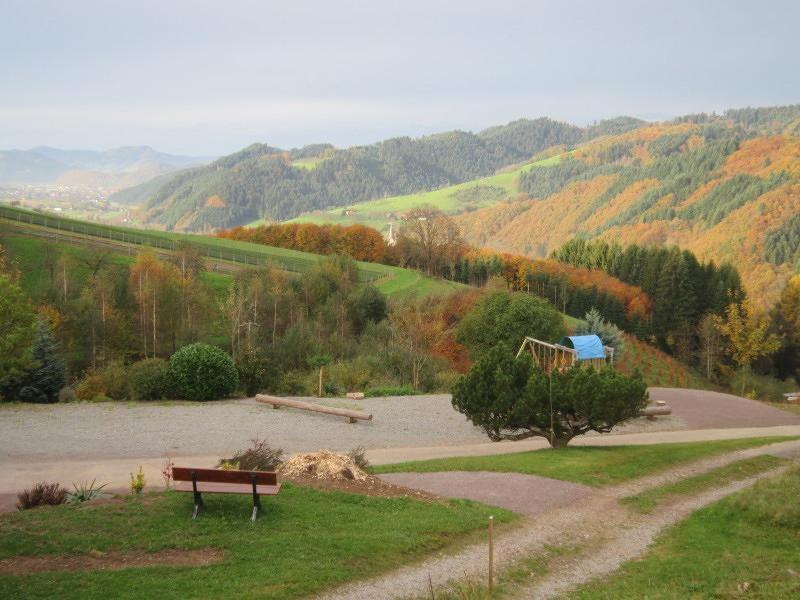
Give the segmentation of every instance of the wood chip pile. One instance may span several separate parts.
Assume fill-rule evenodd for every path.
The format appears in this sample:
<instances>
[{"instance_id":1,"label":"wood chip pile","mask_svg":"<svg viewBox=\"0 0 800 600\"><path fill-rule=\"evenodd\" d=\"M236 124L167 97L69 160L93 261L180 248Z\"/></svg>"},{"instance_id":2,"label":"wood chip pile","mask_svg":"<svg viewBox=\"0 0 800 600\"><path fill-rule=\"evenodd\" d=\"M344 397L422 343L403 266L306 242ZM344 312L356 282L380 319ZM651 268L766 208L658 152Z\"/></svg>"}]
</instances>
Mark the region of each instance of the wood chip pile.
<instances>
[{"instance_id":1,"label":"wood chip pile","mask_svg":"<svg viewBox=\"0 0 800 600\"><path fill-rule=\"evenodd\" d=\"M346 455L326 450L321 450L316 452L295 454L289 457L279 469L279 474L288 477L310 477L316 479L330 481L363 481L369 478L368 474L355 465L353 459Z\"/></svg>"}]
</instances>

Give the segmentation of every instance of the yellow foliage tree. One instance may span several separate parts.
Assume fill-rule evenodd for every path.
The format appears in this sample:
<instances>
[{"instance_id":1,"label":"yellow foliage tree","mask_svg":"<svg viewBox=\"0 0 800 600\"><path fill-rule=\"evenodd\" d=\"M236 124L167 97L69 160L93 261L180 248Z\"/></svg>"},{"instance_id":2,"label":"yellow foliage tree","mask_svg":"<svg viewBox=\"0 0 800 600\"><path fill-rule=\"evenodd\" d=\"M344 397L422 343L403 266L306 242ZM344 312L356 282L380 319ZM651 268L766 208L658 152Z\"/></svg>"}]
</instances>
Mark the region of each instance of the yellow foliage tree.
<instances>
[{"instance_id":1,"label":"yellow foliage tree","mask_svg":"<svg viewBox=\"0 0 800 600\"><path fill-rule=\"evenodd\" d=\"M767 356L778 350L780 346L780 340L776 335L769 333L770 321L766 315L758 311L751 300L746 300L740 304L732 303L727 308L723 317L715 316L715 325L727 343L727 350L734 362L747 374L753 361L763 356ZM744 378L742 384L742 393L744 390Z\"/></svg>"}]
</instances>

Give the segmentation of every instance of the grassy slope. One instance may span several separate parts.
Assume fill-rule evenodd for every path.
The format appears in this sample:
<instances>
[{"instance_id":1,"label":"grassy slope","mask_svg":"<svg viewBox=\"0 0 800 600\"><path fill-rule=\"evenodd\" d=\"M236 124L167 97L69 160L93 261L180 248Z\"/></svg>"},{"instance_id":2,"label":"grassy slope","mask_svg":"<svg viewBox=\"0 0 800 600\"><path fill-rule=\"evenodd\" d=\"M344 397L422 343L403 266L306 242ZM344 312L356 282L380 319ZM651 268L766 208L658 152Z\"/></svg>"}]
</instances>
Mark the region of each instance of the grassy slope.
<instances>
[{"instance_id":1,"label":"grassy slope","mask_svg":"<svg viewBox=\"0 0 800 600\"><path fill-rule=\"evenodd\" d=\"M118 551L215 548L226 551L223 563L205 567L156 567L110 571L64 572L12 577L0 575L0 598L55 598L113 597L117 598L262 597L285 599L308 595L341 583L385 571L440 549L481 526L490 513L490 508L466 501L443 503L423 502L405 498L379 498L340 493L326 493L289 485L276 497L264 501L265 511L255 524L249 523L250 497L208 495L206 511L194 522L190 520L191 495L166 492L114 504L81 507L61 506L0 515L0 558ZM491 513L503 523L515 518L509 512L492 508Z\"/></svg>"},{"instance_id":2,"label":"grassy slope","mask_svg":"<svg viewBox=\"0 0 800 600\"><path fill-rule=\"evenodd\" d=\"M800 494L800 471L795 471L776 480L765 481L699 511L660 537L644 559L627 563L620 571L601 582L592 582L571 594L571 598L594 600L598 598L733 598L737 597L780 598L798 597L800 590L797 573L800 569L800 515L797 499Z\"/></svg>"},{"instance_id":3,"label":"grassy slope","mask_svg":"<svg viewBox=\"0 0 800 600\"><path fill-rule=\"evenodd\" d=\"M306 214L291 220L295 222L334 223L346 225L354 223L361 223L384 231L387 227L387 213L401 213L422 205L432 205L447 213L456 213L464 210L464 205L454 196L457 192L479 186L492 186L504 189L507 198L516 195L516 180L520 173L535 167L551 165L557 163L562 157L554 156L490 176L435 190L380 199ZM487 206L498 202L493 200L486 202L478 203L478 206ZM345 209L351 209L357 211L351 215L342 214ZM258 225L261 221L256 221L249 225Z\"/></svg>"},{"instance_id":4,"label":"grassy slope","mask_svg":"<svg viewBox=\"0 0 800 600\"><path fill-rule=\"evenodd\" d=\"M473 471L513 472L538 475L596 486L611 485L653 473L675 465L740 449L754 447L794 438L778 437L755 438L698 442L643 445L580 447L569 447L561 449L548 449L491 456L450 458L392 464L376 467L376 471L382 473L408 472Z\"/></svg>"},{"instance_id":5,"label":"grassy slope","mask_svg":"<svg viewBox=\"0 0 800 600\"><path fill-rule=\"evenodd\" d=\"M707 380L692 371L684 364L656 348L630 335L626 335L626 348L624 353L617 363L617 367L621 372L629 374L638 368L642 373L648 385L656 387L670 387L704 389L709 389L711 386Z\"/></svg>"},{"instance_id":6,"label":"grassy slope","mask_svg":"<svg viewBox=\"0 0 800 600\"><path fill-rule=\"evenodd\" d=\"M706 490L719 487L737 481L743 480L762 472L779 466L788 460L768 455L764 455L738 461L732 463L686 479L649 489L643 492L621 499L622 503L642 513L651 513L660 503L682 496L691 496Z\"/></svg>"},{"instance_id":7,"label":"grassy slope","mask_svg":"<svg viewBox=\"0 0 800 600\"><path fill-rule=\"evenodd\" d=\"M119 247L119 252L129 255L143 245L167 249L177 242L184 241L202 248L207 257L216 260L247 259L251 265L260 264L270 264L293 271L303 271L321 260L321 256L309 253L207 236L117 227L94 223L80 222L49 215L47 225L27 224L2 218L2 214L14 214L23 219L28 215L41 221L44 215L9 209L2 207L5 212L0 214L0 227L13 234L23 235L26 230L31 230L69 235L70 241L91 247L93 242L101 240L103 244L113 244ZM379 264L358 262L358 266L365 279L376 278L376 287L391 297L412 294L436 294L445 293L464 287L459 284L426 277L417 271ZM65 231L66 227L77 227L78 232ZM134 240L135 245L124 240Z\"/></svg>"}]
</instances>

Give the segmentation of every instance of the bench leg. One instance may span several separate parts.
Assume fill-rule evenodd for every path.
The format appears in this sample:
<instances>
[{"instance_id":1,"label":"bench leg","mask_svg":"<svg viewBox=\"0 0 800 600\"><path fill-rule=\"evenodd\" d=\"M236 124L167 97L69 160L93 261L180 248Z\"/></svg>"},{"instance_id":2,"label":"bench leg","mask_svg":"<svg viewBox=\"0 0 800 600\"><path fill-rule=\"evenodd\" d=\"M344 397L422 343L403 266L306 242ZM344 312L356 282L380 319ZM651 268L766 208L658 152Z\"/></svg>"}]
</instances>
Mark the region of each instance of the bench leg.
<instances>
[{"instance_id":1,"label":"bench leg","mask_svg":"<svg viewBox=\"0 0 800 600\"><path fill-rule=\"evenodd\" d=\"M256 519L259 511L261 509L260 496L254 493L253 500L253 507L251 516L251 520L253 523Z\"/></svg>"},{"instance_id":2,"label":"bench leg","mask_svg":"<svg viewBox=\"0 0 800 600\"><path fill-rule=\"evenodd\" d=\"M195 491L194 498L194 508L192 516L193 520L197 518L200 508L204 506L202 498L201 493Z\"/></svg>"}]
</instances>

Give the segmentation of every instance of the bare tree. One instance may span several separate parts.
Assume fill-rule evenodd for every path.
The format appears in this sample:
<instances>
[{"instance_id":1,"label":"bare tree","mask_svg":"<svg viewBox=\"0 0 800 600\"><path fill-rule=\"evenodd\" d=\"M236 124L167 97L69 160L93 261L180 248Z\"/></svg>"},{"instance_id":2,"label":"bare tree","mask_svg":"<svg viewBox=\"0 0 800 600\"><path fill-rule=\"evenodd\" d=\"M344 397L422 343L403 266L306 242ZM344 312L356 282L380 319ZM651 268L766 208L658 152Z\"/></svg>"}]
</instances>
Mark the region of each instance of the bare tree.
<instances>
[{"instance_id":1,"label":"bare tree","mask_svg":"<svg viewBox=\"0 0 800 600\"><path fill-rule=\"evenodd\" d=\"M465 246L460 228L450 217L434 207L422 206L408 211L398 234L397 247L406 264L420 269L429 275L440 275L444 267L453 267Z\"/></svg>"}]
</instances>

